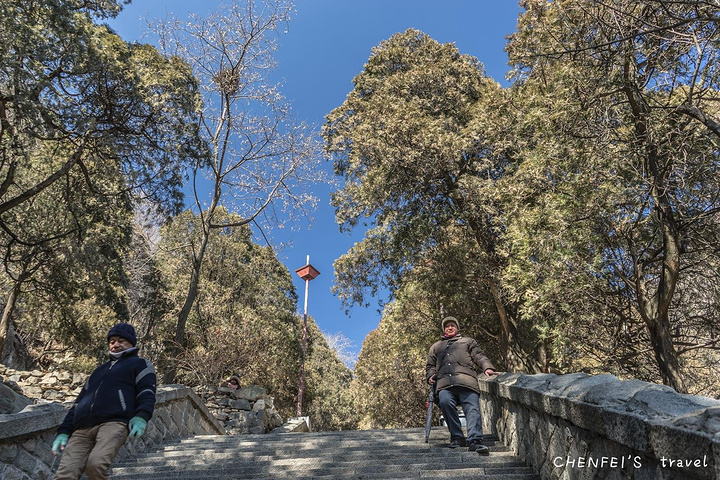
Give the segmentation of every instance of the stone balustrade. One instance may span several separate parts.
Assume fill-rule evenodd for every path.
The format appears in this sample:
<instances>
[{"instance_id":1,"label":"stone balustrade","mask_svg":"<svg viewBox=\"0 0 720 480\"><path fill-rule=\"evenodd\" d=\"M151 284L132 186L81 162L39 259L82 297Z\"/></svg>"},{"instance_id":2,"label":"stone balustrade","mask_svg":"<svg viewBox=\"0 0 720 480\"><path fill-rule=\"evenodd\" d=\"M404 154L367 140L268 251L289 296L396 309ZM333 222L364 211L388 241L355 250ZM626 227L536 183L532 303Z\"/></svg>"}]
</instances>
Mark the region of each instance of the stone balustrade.
<instances>
[{"instance_id":1,"label":"stone balustrade","mask_svg":"<svg viewBox=\"0 0 720 480\"><path fill-rule=\"evenodd\" d=\"M56 459L51 451L51 446L56 434L56 430L66 414L71 403L67 402L63 404L55 403L36 404L27 406L20 412L0 415L0 479L11 480L50 479L56 466ZM171 439L194 435L213 434L226 434L225 428L210 412L203 402L190 388L180 385L166 385L158 388L156 405L154 415L142 437L129 440L118 454L120 459L159 445Z\"/></svg>"},{"instance_id":2,"label":"stone balustrade","mask_svg":"<svg viewBox=\"0 0 720 480\"><path fill-rule=\"evenodd\" d=\"M274 399L266 393L265 389L259 386L248 386L235 390L223 387L201 386L193 389L229 434L267 433L283 424L283 420L274 407ZM28 405L54 402L73 401L87 379L87 375L60 371L43 372L38 370L30 371L21 371L12 369L0 364L0 413L17 413Z\"/></svg>"},{"instance_id":3,"label":"stone balustrade","mask_svg":"<svg viewBox=\"0 0 720 480\"><path fill-rule=\"evenodd\" d=\"M540 473L543 479L584 480L588 479L711 480L720 478L720 401L704 397L679 394L669 387L635 380L620 380L612 375L590 375L580 373L565 375L541 374L536 375L506 374L493 379L480 381L484 432L495 434Z\"/></svg>"}]
</instances>

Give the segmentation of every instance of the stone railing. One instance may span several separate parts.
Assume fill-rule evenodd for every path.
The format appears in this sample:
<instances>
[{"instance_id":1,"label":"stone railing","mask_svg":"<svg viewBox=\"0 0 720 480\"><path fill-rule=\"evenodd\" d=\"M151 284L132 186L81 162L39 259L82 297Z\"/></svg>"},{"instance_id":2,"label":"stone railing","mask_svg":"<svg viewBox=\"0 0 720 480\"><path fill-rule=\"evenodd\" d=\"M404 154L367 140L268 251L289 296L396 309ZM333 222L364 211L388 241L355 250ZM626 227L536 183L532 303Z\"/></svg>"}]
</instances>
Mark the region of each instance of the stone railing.
<instances>
[{"instance_id":1,"label":"stone railing","mask_svg":"<svg viewBox=\"0 0 720 480\"><path fill-rule=\"evenodd\" d=\"M620 380L612 375L571 374L567 375L540 374L536 375L505 374L490 381L480 380L484 432L495 434L518 454L526 457L526 461L545 479L708 479L720 479L720 401L704 397L679 394L669 387L635 380Z\"/></svg>"},{"instance_id":2,"label":"stone railing","mask_svg":"<svg viewBox=\"0 0 720 480\"><path fill-rule=\"evenodd\" d=\"M29 406L19 413L0 415L0 478L11 478L20 480L50 479L56 466L56 459L50 450L57 428L64 418L70 404L47 403ZM201 434L225 434L225 429L209 411L202 401L190 388L180 385L167 385L158 388L155 412L142 437L128 441L119 453L119 458L130 456L159 445L170 439Z\"/></svg>"}]
</instances>

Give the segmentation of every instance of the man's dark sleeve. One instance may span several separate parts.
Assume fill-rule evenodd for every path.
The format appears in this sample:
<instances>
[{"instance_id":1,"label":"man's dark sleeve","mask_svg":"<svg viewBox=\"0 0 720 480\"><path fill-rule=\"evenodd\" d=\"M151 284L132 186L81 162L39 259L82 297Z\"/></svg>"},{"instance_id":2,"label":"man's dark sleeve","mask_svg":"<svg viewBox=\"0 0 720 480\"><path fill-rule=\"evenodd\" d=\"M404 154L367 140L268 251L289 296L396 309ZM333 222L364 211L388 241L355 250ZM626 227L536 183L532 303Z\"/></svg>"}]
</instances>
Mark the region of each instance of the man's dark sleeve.
<instances>
[{"instance_id":1,"label":"man's dark sleeve","mask_svg":"<svg viewBox=\"0 0 720 480\"><path fill-rule=\"evenodd\" d=\"M135 415L140 417L147 421L152 417L156 400L156 373L152 364L148 360L140 359L145 363L145 367L136 375L136 410Z\"/></svg>"}]
</instances>

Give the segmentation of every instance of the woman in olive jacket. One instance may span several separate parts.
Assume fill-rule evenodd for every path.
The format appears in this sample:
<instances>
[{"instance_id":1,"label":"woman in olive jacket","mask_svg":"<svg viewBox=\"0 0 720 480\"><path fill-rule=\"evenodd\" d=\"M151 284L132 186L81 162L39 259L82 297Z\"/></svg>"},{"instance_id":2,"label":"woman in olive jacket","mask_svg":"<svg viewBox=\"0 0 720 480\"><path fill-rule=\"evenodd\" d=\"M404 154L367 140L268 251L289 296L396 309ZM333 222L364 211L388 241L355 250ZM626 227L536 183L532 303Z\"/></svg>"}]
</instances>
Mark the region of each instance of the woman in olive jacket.
<instances>
[{"instance_id":1,"label":"woman in olive jacket","mask_svg":"<svg viewBox=\"0 0 720 480\"><path fill-rule=\"evenodd\" d=\"M445 317L442 321L444 336L431 346L426 365L426 376L429 384L434 384L439 404L447 423L451 438L450 449L467 445L469 451L475 451L483 455L489 454L489 450L483 443L482 425L479 404L479 392L477 368L489 376L497 374L491 362L474 339L459 335L459 323L455 317ZM467 440L465 438L457 410L457 404L461 405L466 418Z\"/></svg>"}]
</instances>

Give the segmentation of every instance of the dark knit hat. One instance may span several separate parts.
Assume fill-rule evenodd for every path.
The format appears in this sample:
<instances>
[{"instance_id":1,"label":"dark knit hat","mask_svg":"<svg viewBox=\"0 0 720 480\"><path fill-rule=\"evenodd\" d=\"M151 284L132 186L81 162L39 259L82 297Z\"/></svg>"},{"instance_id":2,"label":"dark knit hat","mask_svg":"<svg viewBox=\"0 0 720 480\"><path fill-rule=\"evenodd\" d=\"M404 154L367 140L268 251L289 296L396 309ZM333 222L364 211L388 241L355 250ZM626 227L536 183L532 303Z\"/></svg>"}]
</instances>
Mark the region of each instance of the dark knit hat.
<instances>
[{"instance_id":1,"label":"dark knit hat","mask_svg":"<svg viewBox=\"0 0 720 480\"><path fill-rule=\"evenodd\" d=\"M450 316L446 316L442 321L441 326L442 324L442 329L444 330L446 323L450 322L454 322L456 325L459 330L459 326L460 327L458 320L454 317Z\"/></svg>"},{"instance_id":2,"label":"dark knit hat","mask_svg":"<svg viewBox=\"0 0 720 480\"><path fill-rule=\"evenodd\" d=\"M108 331L107 337L108 341L113 336L118 336L123 338L127 340L131 343L133 347L137 345L137 340L135 330L131 324L127 323L118 323Z\"/></svg>"}]
</instances>

